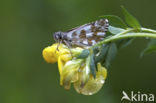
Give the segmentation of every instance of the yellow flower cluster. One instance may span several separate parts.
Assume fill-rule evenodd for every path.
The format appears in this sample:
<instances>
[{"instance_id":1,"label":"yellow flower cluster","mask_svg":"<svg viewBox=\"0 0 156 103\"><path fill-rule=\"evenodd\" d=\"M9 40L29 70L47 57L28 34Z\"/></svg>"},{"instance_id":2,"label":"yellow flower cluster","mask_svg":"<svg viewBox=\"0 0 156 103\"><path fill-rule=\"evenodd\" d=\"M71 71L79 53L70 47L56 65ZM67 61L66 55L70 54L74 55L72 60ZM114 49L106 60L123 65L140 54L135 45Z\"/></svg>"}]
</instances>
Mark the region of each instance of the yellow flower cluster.
<instances>
[{"instance_id":1,"label":"yellow flower cluster","mask_svg":"<svg viewBox=\"0 0 156 103\"><path fill-rule=\"evenodd\" d=\"M97 93L102 87L104 83L107 76L107 71L104 67L103 68L99 62L97 65L96 78L93 77L90 72L90 65L89 67L90 56L89 56L85 59L77 59L76 56L80 54L83 50L84 49L79 47L71 48L69 51L68 47L62 44L59 45L58 50L57 49L58 44L57 43L47 47L43 50L42 55L43 53L43 58L49 63L54 63L58 62L58 66L60 75L60 85L64 86L65 89L70 89L72 82L74 85L74 87L77 92L86 95L91 95Z\"/></svg>"}]
</instances>

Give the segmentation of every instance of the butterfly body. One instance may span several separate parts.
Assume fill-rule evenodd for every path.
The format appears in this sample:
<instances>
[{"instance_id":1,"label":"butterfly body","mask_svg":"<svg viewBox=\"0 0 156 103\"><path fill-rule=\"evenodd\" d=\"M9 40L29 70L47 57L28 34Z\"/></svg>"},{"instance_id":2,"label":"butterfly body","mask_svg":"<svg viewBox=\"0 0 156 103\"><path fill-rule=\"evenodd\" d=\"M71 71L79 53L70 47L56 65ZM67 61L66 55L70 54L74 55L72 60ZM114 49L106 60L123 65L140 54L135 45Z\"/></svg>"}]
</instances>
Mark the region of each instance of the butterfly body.
<instances>
[{"instance_id":1,"label":"butterfly body","mask_svg":"<svg viewBox=\"0 0 156 103\"><path fill-rule=\"evenodd\" d=\"M88 47L94 45L98 42L102 40L103 40L106 35L106 33L108 29L109 24L107 19L102 19L98 20L94 22L82 25L82 26L75 28L66 32L58 32L54 33L54 36L53 34L55 41L56 41L60 43L63 43L67 45L68 46L75 46Z\"/></svg>"}]
</instances>

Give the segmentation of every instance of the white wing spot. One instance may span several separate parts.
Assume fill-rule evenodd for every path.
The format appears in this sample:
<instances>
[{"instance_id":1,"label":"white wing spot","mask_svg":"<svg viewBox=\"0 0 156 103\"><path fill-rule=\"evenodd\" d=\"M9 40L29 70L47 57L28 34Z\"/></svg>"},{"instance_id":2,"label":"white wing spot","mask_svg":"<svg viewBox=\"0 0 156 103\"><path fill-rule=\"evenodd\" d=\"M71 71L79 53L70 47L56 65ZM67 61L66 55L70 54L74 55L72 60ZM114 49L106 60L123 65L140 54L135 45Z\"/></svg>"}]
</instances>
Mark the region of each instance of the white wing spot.
<instances>
[{"instance_id":1,"label":"white wing spot","mask_svg":"<svg viewBox=\"0 0 156 103\"><path fill-rule=\"evenodd\" d=\"M95 45L96 43L96 41L94 40L92 40L92 45Z\"/></svg>"},{"instance_id":2,"label":"white wing spot","mask_svg":"<svg viewBox=\"0 0 156 103\"><path fill-rule=\"evenodd\" d=\"M93 33L87 33L86 35L87 39L88 37L92 37L93 35Z\"/></svg>"},{"instance_id":3,"label":"white wing spot","mask_svg":"<svg viewBox=\"0 0 156 103\"><path fill-rule=\"evenodd\" d=\"M87 40L84 40L83 43L84 44L88 45L88 44Z\"/></svg>"},{"instance_id":4,"label":"white wing spot","mask_svg":"<svg viewBox=\"0 0 156 103\"><path fill-rule=\"evenodd\" d=\"M69 32L67 36L69 39L72 39L72 32Z\"/></svg>"},{"instance_id":5,"label":"white wing spot","mask_svg":"<svg viewBox=\"0 0 156 103\"><path fill-rule=\"evenodd\" d=\"M86 32L91 32L91 25L89 25L83 28Z\"/></svg>"},{"instance_id":6,"label":"white wing spot","mask_svg":"<svg viewBox=\"0 0 156 103\"><path fill-rule=\"evenodd\" d=\"M108 19L105 19L105 22L108 22Z\"/></svg>"},{"instance_id":7,"label":"white wing spot","mask_svg":"<svg viewBox=\"0 0 156 103\"><path fill-rule=\"evenodd\" d=\"M104 36L106 34L103 32L99 32L95 35L100 36Z\"/></svg>"}]
</instances>

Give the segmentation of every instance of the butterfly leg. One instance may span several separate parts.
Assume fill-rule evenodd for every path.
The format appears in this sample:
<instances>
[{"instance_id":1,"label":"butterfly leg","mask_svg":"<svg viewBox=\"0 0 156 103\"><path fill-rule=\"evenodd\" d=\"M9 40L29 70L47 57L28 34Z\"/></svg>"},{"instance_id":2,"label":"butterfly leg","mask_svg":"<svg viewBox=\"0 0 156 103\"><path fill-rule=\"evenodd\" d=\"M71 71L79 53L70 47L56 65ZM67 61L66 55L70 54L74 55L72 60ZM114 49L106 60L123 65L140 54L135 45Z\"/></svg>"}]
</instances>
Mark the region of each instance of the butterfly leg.
<instances>
[{"instance_id":1,"label":"butterfly leg","mask_svg":"<svg viewBox=\"0 0 156 103\"><path fill-rule=\"evenodd\" d=\"M67 46L69 50L72 57L73 59L73 56L71 50L71 45L69 41L64 40L64 42Z\"/></svg>"},{"instance_id":2,"label":"butterfly leg","mask_svg":"<svg viewBox=\"0 0 156 103\"><path fill-rule=\"evenodd\" d=\"M62 39L61 41L58 41L58 44L55 51L56 54L56 50L59 51L59 49L58 49L61 43L62 43Z\"/></svg>"}]
</instances>

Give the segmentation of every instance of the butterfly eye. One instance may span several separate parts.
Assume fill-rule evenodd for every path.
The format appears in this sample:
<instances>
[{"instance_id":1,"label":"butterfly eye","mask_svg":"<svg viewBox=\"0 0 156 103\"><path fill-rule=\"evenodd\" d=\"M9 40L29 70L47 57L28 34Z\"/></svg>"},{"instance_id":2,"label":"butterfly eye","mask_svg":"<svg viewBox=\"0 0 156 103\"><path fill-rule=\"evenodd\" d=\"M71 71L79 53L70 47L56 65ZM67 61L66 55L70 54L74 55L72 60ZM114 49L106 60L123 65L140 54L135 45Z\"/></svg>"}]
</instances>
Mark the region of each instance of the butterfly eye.
<instances>
[{"instance_id":1,"label":"butterfly eye","mask_svg":"<svg viewBox=\"0 0 156 103\"><path fill-rule=\"evenodd\" d=\"M53 37L55 41L58 41L59 37L58 33L57 32L53 34Z\"/></svg>"},{"instance_id":2,"label":"butterfly eye","mask_svg":"<svg viewBox=\"0 0 156 103\"><path fill-rule=\"evenodd\" d=\"M61 39L62 39L61 33L59 36L58 34L58 38Z\"/></svg>"}]
</instances>

